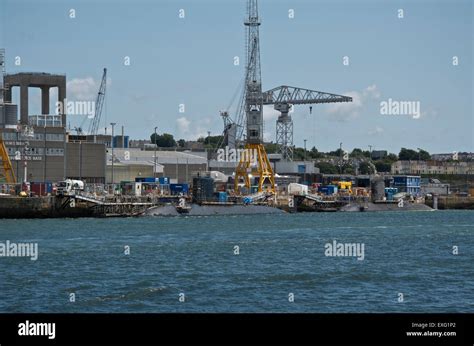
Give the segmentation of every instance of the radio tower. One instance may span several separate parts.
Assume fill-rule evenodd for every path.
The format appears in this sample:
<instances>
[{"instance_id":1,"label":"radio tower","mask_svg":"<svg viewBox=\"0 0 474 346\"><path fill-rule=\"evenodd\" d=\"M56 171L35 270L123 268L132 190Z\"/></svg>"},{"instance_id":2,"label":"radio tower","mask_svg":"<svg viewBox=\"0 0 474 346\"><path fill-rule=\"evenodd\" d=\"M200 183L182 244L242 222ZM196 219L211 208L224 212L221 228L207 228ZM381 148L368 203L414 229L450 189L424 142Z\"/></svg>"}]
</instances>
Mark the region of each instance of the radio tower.
<instances>
[{"instance_id":1,"label":"radio tower","mask_svg":"<svg viewBox=\"0 0 474 346\"><path fill-rule=\"evenodd\" d=\"M251 183L250 179L251 175L259 177L258 192L263 192L263 185L267 179L270 184L270 191L275 192L274 174L266 153L263 143L263 100L261 78L260 53L259 40L259 29L260 23L258 15L258 7L257 0L247 0L247 20L243 23L246 27L247 48L246 57L246 73L243 102L245 102L246 140L245 149L247 154L241 156L240 161L237 167L235 177L235 191L239 192L239 182L242 177L246 187L250 190Z\"/></svg>"}]
</instances>

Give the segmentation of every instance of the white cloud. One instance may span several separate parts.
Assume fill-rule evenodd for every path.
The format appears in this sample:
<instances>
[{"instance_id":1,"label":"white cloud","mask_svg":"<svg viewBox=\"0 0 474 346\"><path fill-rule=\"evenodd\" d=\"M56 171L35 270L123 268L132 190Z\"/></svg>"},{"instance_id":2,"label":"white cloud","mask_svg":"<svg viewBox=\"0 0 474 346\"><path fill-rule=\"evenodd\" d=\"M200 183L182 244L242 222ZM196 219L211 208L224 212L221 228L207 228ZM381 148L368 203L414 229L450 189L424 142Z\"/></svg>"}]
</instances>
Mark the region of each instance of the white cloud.
<instances>
[{"instance_id":1,"label":"white cloud","mask_svg":"<svg viewBox=\"0 0 474 346\"><path fill-rule=\"evenodd\" d=\"M330 116L331 120L342 121L346 121L351 120L357 118L360 114L362 109L366 106L368 101L374 100L380 98L381 94L376 85L374 84L369 86L361 91L350 91L343 93L343 95L352 97L352 102L334 103L328 105L328 109L326 111Z\"/></svg>"},{"instance_id":2,"label":"white cloud","mask_svg":"<svg viewBox=\"0 0 474 346\"><path fill-rule=\"evenodd\" d=\"M376 127L368 131L368 135L378 135L384 133L384 129L378 126L376 126Z\"/></svg>"},{"instance_id":3,"label":"white cloud","mask_svg":"<svg viewBox=\"0 0 474 346\"><path fill-rule=\"evenodd\" d=\"M275 135L267 131L264 131L263 136L265 142L271 142L275 140Z\"/></svg>"},{"instance_id":4,"label":"white cloud","mask_svg":"<svg viewBox=\"0 0 474 346\"><path fill-rule=\"evenodd\" d=\"M186 117L181 117L176 120L176 122L178 127L178 131L181 133L188 133L189 131L189 127L191 123Z\"/></svg>"},{"instance_id":5,"label":"white cloud","mask_svg":"<svg viewBox=\"0 0 474 346\"><path fill-rule=\"evenodd\" d=\"M98 93L101 81L90 77L85 78L75 78L67 82L67 98L71 100L90 101L94 101ZM107 77L107 86L111 86L111 79Z\"/></svg>"},{"instance_id":6,"label":"white cloud","mask_svg":"<svg viewBox=\"0 0 474 346\"><path fill-rule=\"evenodd\" d=\"M345 94L343 95L352 97L352 102L339 103L329 104L327 111L331 117L332 120L341 121L345 121L353 119L359 116L361 108L363 107L363 103L362 94L356 91L351 91L343 93Z\"/></svg>"},{"instance_id":7,"label":"white cloud","mask_svg":"<svg viewBox=\"0 0 474 346\"><path fill-rule=\"evenodd\" d=\"M429 108L425 111L422 111L420 117L423 118L431 118L431 120L435 120L439 119L439 113L437 109Z\"/></svg>"},{"instance_id":8,"label":"white cloud","mask_svg":"<svg viewBox=\"0 0 474 346\"><path fill-rule=\"evenodd\" d=\"M211 123L211 119L209 118L200 119L199 121L192 121L184 116L176 119L177 130L178 134L177 138L183 138L189 140L195 140L200 137L206 137L208 134L209 126ZM210 135L216 135L215 133Z\"/></svg>"},{"instance_id":9,"label":"white cloud","mask_svg":"<svg viewBox=\"0 0 474 346\"><path fill-rule=\"evenodd\" d=\"M275 110L273 105L264 105L263 108L263 117L264 123L273 122L275 122L278 117L281 113L279 111Z\"/></svg>"},{"instance_id":10,"label":"white cloud","mask_svg":"<svg viewBox=\"0 0 474 346\"><path fill-rule=\"evenodd\" d=\"M373 85L367 87L363 92L364 97L369 98L376 99L380 98L381 94L376 85L375 84L371 84Z\"/></svg>"}]
</instances>

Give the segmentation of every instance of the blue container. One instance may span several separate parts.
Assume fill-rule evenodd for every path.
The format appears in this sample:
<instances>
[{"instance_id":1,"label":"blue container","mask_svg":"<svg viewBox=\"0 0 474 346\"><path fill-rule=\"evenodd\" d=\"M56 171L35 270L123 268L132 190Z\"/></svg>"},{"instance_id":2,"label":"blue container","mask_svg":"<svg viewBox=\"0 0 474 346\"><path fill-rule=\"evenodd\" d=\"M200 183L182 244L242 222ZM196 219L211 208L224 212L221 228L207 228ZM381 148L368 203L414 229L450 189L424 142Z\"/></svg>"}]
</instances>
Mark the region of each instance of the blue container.
<instances>
[{"instance_id":1,"label":"blue container","mask_svg":"<svg viewBox=\"0 0 474 346\"><path fill-rule=\"evenodd\" d=\"M219 202L227 202L227 193L225 192L219 192L218 198L219 200Z\"/></svg>"},{"instance_id":2,"label":"blue container","mask_svg":"<svg viewBox=\"0 0 474 346\"><path fill-rule=\"evenodd\" d=\"M114 148L118 148L117 147L121 148L123 144L123 148L129 148L129 136L123 136L124 142L125 143L121 143L122 141L122 136L120 135L116 135L113 139L113 144Z\"/></svg>"},{"instance_id":3,"label":"blue container","mask_svg":"<svg viewBox=\"0 0 474 346\"><path fill-rule=\"evenodd\" d=\"M328 185L327 188L327 194L330 195L334 194L336 191L336 189L337 187L333 185Z\"/></svg>"},{"instance_id":4,"label":"blue container","mask_svg":"<svg viewBox=\"0 0 474 346\"><path fill-rule=\"evenodd\" d=\"M155 183L156 182L156 178L152 177L136 177L135 180L135 182L153 183Z\"/></svg>"},{"instance_id":5,"label":"blue container","mask_svg":"<svg viewBox=\"0 0 474 346\"><path fill-rule=\"evenodd\" d=\"M188 194L189 190L189 188L188 184L170 184L170 191L172 195L177 195L181 193L186 194Z\"/></svg>"},{"instance_id":6,"label":"blue container","mask_svg":"<svg viewBox=\"0 0 474 346\"><path fill-rule=\"evenodd\" d=\"M250 193L253 194L258 192L258 186L251 186Z\"/></svg>"},{"instance_id":7,"label":"blue container","mask_svg":"<svg viewBox=\"0 0 474 346\"><path fill-rule=\"evenodd\" d=\"M164 185L168 185L170 183L169 178L170 177L159 177L158 180L160 184Z\"/></svg>"},{"instance_id":8,"label":"blue container","mask_svg":"<svg viewBox=\"0 0 474 346\"><path fill-rule=\"evenodd\" d=\"M393 200L393 196L398 192L398 188L388 187L389 188L385 188L385 195L387 199L387 200L391 201Z\"/></svg>"},{"instance_id":9,"label":"blue container","mask_svg":"<svg viewBox=\"0 0 474 346\"><path fill-rule=\"evenodd\" d=\"M332 195L336 193L337 193L337 187L333 185L329 185L327 186L319 186L318 188L318 192L322 193L326 195Z\"/></svg>"}]
</instances>

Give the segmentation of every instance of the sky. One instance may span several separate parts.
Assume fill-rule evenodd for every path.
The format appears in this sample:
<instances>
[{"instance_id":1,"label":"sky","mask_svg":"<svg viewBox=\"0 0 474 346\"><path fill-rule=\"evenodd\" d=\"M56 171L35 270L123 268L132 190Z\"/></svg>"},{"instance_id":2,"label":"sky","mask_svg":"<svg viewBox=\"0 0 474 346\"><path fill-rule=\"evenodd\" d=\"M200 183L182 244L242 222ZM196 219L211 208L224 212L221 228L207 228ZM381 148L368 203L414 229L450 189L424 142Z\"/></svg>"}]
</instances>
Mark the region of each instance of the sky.
<instances>
[{"instance_id":1,"label":"sky","mask_svg":"<svg viewBox=\"0 0 474 346\"><path fill-rule=\"evenodd\" d=\"M293 107L294 145L302 147L306 138L308 148L315 147L322 152L337 149L342 141L344 149L358 148L399 152L400 148L422 148L432 153L474 150L473 102L474 56L473 0L260 0L260 38L263 91L284 85L352 96L353 103L314 105L311 114L307 105ZM94 101L98 92L103 68L108 68L107 90L101 128L112 122L125 127L125 132L133 139L147 139L156 125L159 133L172 133L176 138L193 139L201 136L222 134L223 124L219 111L228 110L234 115L237 102L231 103L240 89L245 67L245 0L70 0L1 0L0 5L0 46L6 49L6 73L33 72L66 73L68 101ZM411 103L420 107L419 118L413 114L398 114L393 107L390 114L381 114L381 103L390 101ZM264 108L265 140L275 140L277 112L270 105ZM30 114L40 113L40 89L30 88ZM83 115L69 115L68 121L71 127L82 125L87 128L90 120ZM12 101L18 102L19 91L15 88ZM235 57L239 57L240 65L234 65Z\"/></svg>"}]
</instances>

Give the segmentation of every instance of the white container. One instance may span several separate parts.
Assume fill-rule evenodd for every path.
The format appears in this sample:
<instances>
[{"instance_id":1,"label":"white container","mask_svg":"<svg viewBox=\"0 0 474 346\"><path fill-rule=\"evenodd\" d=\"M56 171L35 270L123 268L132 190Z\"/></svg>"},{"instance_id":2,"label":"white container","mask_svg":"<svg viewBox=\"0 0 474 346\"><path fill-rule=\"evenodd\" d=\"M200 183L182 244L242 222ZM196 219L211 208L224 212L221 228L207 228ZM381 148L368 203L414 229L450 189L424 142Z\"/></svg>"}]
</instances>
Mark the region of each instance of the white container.
<instances>
[{"instance_id":1,"label":"white container","mask_svg":"<svg viewBox=\"0 0 474 346\"><path fill-rule=\"evenodd\" d=\"M308 186L306 185L295 183L290 183L288 186L288 194L291 195L304 195L308 194Z\"/></svg>"}]
</instances>

